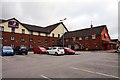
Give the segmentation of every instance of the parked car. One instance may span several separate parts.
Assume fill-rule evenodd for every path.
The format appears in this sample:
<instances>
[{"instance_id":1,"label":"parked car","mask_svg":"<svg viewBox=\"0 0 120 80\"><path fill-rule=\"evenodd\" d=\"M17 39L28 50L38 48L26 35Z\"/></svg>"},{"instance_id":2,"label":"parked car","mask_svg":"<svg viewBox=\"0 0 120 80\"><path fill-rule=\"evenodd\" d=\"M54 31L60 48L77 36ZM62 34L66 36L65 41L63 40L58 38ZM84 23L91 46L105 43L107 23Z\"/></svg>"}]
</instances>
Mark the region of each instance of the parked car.
<instances>
[{"instance_id":1,"label":"parked car","mask_svg":"<svg viewBox=\"0 0 120 80\"><path fill-rule=\"evenodd\" d=\"M34 48L33 52L34 50L34 53L40 54L38 53L47 53L47 50L43 47L37 47L39 48Z\"/></svg>"},{"instance_id":2,"label":"parked car","mask_svg":"<svg viewBox=\"0 0 120 80\"><path fill-rule=\"evenodd\" d=\"M47 54L52 54L56 55L56 56L61 54L65 54L64 51L65 50L61 47L52 47L47 49Z\"/></svg>"},{"instance_id":3,"label":"parked car","mask_svg":"<svg viewBox=\"0 0 120 80\"><path fill-rule=\"evenodd\" d=\"M3 46L2 51L2 56L9 55L13 56L14 55L14 51L12 47L10 46Z\"/></svg>"},{"instance_id":4,"label":"parked car","mask_svg":"<svg viewBox=\"0 0 120 80\"><path fill-rule=\"evenodd\" d=\"M64 48L65 54L68 54L66 55L71 54L75 54L75 51L69 48L65 47Z\"/></svg>"},{"instance_id":5,"label":"parked car","mask_svg":"<svg viewBox=\"0 0 120 80\"><path fill-rule=\"evenodd\" d=\"M15 53L17 54L21 54L20 55L24 53L26 56L28 54L28 50L27 47L23 46L17 46L15 49Z\"/></svg>"}]
</instances>

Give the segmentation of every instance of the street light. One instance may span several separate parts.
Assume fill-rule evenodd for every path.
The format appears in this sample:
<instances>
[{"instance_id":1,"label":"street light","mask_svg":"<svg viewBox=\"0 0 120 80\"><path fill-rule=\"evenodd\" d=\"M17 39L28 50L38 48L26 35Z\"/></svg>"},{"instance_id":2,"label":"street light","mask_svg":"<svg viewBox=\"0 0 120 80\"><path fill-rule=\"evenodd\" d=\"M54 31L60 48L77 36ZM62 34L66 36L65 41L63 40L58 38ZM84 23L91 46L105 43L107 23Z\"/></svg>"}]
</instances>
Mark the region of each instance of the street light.
<instances>
[{"instance_id":1,"label":"street light","mask_svg":"<svg viewBox=\"0 0 120 80\"><path fill-rule=\"evenodd\" d=\"M63 29L63 48L64 46L64 27ZM68 18L63 18L65 19L63 19L59 21L63 22Z\"/></svg>"}]
</instances>

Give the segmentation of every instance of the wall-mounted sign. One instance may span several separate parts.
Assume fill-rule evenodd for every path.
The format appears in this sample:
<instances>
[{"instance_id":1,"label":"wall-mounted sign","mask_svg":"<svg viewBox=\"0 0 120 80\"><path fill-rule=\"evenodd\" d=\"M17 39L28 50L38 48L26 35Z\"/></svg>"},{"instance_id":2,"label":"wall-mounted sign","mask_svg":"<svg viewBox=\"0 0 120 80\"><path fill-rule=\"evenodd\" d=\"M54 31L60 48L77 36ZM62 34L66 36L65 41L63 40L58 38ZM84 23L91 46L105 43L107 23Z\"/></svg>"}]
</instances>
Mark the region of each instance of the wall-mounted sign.
<instances>
[{"instance_id":1,"label":"wall-mounted sign","mask_svg":"<svg viewBox=\"0 0 120 80\"><path fill-rule=\"evenodd\" d=\"M15 21L9 21L8 23L8 27L14 28L18 28L19 27L19 23Z\"/></svg>"}]
</instances>

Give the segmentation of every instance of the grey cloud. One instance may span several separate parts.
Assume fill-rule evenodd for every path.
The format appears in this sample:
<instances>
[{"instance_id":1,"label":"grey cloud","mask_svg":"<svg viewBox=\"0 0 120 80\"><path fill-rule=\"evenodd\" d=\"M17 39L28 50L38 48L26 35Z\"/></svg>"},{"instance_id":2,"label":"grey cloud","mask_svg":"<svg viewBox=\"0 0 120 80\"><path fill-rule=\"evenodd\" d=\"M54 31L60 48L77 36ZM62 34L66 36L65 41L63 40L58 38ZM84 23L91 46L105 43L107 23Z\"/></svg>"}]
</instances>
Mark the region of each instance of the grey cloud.
<instances>
[{"instance_id":1,"label":"grey cloud","mask_svg":"<svg viewBox=\"0 0 120 80\"><path fill-rule=\"evenodd\" d=\"M8 18L15 17L19 20L23 22L30 23L30 24L34 24L42 26L47 26L45 25L53 24L66 17L67 19L64 23L69 30L84 29L82 28L90 27L91 21L92 19L94 27L95 26L97 25L101 25L104 24L108 26L108 31L109 29L110 34L117 34L118 32L117 27L117 6L116 8L117 1L115 2L111 0L92 0L80 0L76 1L71 0L64 2L65 1L53 2L19 2L15 3L15 2L2 3L2 13L3 13L2 17L6 19ZM112 35L110 36L114 38L114 35Z\"/></svg>"}]
</instances>

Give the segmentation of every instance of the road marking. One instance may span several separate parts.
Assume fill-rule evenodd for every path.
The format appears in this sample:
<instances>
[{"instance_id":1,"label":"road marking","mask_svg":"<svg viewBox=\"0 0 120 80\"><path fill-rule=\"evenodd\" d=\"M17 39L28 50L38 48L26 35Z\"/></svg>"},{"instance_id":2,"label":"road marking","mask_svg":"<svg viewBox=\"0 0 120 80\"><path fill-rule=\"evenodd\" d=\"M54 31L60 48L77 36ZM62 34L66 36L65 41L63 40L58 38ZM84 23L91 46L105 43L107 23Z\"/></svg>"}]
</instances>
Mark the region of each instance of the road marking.
<instances>
[{"instance_id":1,"label":"road marking","mask_svg":"<svg viewBox=\"0 0 120 80\"><path fill-rule=\"evenodd\" d=\"M48 80L53 80L43 75L40 76Z\"/></svg>"},{"instance_id":2,"label":"road marking","mask_svg":"<svg viewBox=\"0 0 120 80\"><path fill-rule=\"evenodd\" d=\"M94 73L92 74L97 74L110 77L116 78L120 79L120 77L115 76L103 73L90 71L89 70L81 69L74 67L70 67L71 69L80 70L85 72Z\"/></svg>"}]
</instances>

